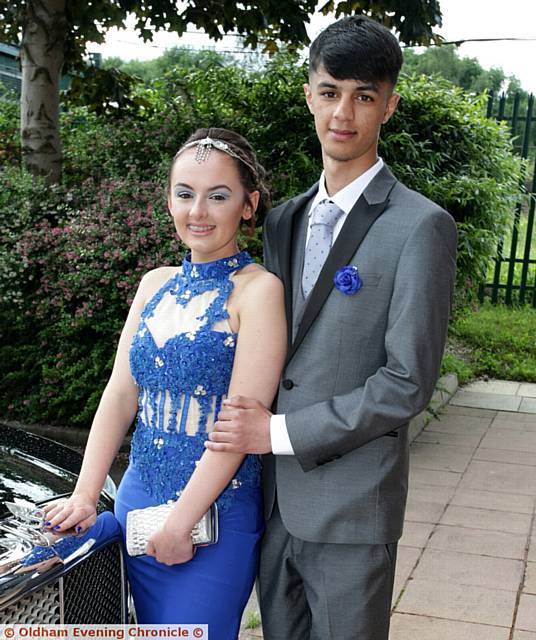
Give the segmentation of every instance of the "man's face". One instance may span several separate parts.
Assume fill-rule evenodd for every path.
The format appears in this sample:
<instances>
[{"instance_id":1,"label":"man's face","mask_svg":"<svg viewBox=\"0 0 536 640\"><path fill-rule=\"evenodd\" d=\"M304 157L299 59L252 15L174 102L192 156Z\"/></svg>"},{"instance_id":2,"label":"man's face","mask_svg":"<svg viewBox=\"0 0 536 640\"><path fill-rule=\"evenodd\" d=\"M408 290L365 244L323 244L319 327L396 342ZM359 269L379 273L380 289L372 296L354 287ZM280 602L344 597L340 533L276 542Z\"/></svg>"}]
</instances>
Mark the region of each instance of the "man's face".
<instances>
[{"instance_id":1,"label":"man's face","mask_svg":"<svg viewBox=\"0 0 536 640\"><path fill-rule=\"evenodd\" d=\"M378 141L381 125L387 121L395 111L399 96L392 92L392 85L386 81L372 83L352 79L340 80L333 78L321 65L310 77L310 84L305 84L304 88L307 104L314 117L316 130L322 149L324 160L329 159L340 162L353 162L360 171L364 171L376 162Z\"/></svg>"}]
</instances>

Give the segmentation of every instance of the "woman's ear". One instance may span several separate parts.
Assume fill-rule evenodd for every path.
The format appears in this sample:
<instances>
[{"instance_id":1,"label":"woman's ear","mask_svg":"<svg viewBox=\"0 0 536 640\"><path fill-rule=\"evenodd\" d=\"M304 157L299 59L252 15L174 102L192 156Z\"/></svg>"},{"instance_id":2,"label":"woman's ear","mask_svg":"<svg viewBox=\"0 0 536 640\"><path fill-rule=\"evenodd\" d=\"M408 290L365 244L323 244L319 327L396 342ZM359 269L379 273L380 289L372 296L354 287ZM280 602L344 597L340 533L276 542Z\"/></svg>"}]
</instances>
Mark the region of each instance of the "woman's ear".
<instances>
[{"instance_id":1,"label":"woman's ear","mask_svg":"<svg viewBox=\"0 0 536 640\"><path fill-rule=\"evenodd\" d=\"M249 193L249 202L246 204L244 213L241 217L245 220L248 220L252 218L257 210L260 198L260 191L256 190Z\"/></svg>"}]
</instances>

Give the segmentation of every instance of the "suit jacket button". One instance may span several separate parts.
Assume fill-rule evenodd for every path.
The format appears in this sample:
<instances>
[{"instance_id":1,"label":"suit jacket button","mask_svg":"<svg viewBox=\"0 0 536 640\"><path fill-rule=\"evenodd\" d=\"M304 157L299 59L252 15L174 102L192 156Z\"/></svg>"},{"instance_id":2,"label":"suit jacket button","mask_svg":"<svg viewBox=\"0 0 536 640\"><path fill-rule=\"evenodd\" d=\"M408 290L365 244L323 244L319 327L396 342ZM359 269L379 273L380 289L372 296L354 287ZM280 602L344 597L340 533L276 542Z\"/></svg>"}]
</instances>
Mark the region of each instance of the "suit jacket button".
<instances>
[{"instance_id":1,"label":"suit jacket button","mask_svg":"<svg viewBox=\"0 0 536 640\"><path fill-rule=\"evenodd\" d=\"M290 379L286 379L282 381L282 385L284 389L289 390L291 390L294 386L294 382Z\"/></svg>"}]
</instances>

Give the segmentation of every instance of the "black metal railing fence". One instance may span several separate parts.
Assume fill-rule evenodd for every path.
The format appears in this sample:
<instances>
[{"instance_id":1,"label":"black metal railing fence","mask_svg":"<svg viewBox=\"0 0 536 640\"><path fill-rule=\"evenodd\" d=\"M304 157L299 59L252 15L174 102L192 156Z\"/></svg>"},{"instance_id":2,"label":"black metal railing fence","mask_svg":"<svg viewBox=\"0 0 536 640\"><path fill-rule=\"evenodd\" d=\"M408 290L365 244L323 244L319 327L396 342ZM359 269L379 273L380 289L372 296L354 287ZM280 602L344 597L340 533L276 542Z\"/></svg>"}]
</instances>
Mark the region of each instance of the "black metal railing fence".
<instances>
[{"instance_id":1,"label":"black metal railing fence","mask_svg":"<svg viewBox=\"0 0 536 640\"><path fill-rule=\"evenodd\" d=\"M494 117L498 120L509 122L514 142L514 151L529 161L529 167L532 172L532 178L527 174L519 188L526 192L526 196L513 212L512 234L508 241L500 241L494 263L492 282L482 283L479 289L479 297L481 301L489 297L493 303L518 304L532 304L536 309L536 247L533 242L536 195L536 131L534 109L534 95L530 94L522 110L522 96L516 93L511 108L511 114L507 115L507 98L503 94L497 101L491 92L487 107L487 117Z\"/></svg>"}]
</instances>

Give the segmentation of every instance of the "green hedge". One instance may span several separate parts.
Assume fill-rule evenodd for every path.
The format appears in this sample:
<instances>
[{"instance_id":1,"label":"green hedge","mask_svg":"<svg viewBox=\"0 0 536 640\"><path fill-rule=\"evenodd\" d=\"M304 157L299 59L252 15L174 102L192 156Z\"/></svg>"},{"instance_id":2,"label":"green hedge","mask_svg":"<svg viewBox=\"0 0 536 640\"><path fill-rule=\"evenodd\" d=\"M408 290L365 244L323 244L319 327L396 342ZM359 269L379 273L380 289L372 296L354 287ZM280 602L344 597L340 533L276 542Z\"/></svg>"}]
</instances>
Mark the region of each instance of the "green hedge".
<instances>
[{"instance_id":1,"label":"green hedge","mask_svg":"<svg viewBox=\"0 0 536 640\"><path fill-rule=\"evenodd\" d=\"M166 212L164 186L169 160L188 135L199 126L225 126L239 131L250 140L270 173L274 203L301 192L317 179L321 169L319 144L302 93L307 70L288 55L280 55L260 73L230 66L189 69L179 68L148 87L137 86L133 99L140 98L139 107L114 118L95 115L89 108L76 107L63 114L64 184L50 189L18 168L16 109L0 101L0 127L5 143L3 168L0 172L0 224L4 232L0 241L0 415L27 421L88 425L111 368L118 335L141 274L157 265L177 263L183 255ZM383 130L380 152L401 180L441 204L455 216L460 232L458 288L465 294L478 283L504 229L517 196L521 164L512 156L508 131L483 116L483 99L467 96L445 81L402 77L398 86L402 97L398 112ZM252 253L261 260L260 234L247 242Z\"/></svg>"}]
</instances>

